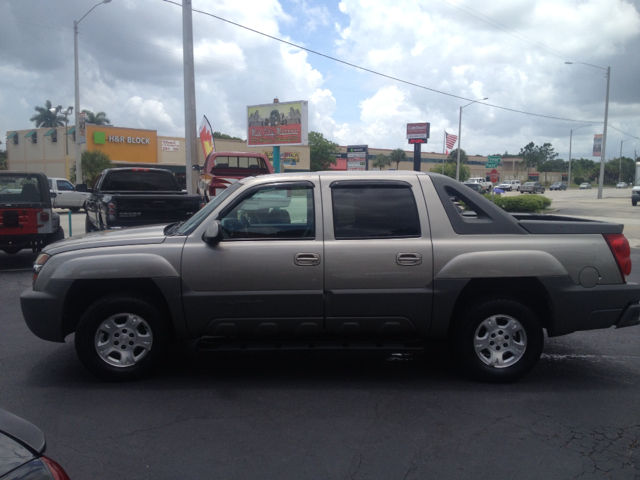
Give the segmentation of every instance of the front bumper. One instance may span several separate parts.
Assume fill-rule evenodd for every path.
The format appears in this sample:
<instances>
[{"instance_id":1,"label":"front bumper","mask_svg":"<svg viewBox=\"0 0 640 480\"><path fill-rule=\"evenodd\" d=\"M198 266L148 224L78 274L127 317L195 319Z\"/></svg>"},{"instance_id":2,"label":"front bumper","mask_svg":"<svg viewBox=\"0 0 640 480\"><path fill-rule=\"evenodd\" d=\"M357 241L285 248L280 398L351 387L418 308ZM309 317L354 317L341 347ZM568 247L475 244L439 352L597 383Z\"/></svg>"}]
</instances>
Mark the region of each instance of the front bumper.
<instances>
[{"instance_id":1,"label":"front bumper","mask_svg":"<svg viewBox=\"0 0 640 480\"><path fill-rule=\"evenodd\" d=\"M20 297L21 309L26 323L30 330L37 336L42 339L55 342L64 342L64 327L63 322L64 302L67 292L71 285L72 281L49 281L49 291L35 291L30 287L23 291Z\"/></svg>"}]
</instances>

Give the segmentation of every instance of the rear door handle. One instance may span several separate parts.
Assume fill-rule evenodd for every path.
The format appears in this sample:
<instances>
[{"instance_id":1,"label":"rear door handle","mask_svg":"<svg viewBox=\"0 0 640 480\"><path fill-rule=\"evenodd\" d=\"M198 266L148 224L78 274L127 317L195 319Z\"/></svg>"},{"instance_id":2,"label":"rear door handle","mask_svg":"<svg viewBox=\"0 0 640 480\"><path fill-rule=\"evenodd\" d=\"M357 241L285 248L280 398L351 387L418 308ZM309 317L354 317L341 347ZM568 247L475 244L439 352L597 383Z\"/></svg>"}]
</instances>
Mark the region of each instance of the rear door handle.
<instances>
[{"instance_id":1,"label":"rear door handle","mask_svg":"<svg viewBox=\"0 0 640 480\"><path fill-rule=\"evenodd\" d=\"M403 266L420 265L422 262L422 255L418 253L398 253L396 260L397 264Z\"/></svg>"},{"instance_id":2,"label":"rear door handle","mask_svg":"<svg viewBox=\"0 0 640 480\"><path fill-rule=\"evenodd\" d=\"M294 263L299 266L314 266L320 264L320 255L313 253L299 253L294 255Z\"/></svg>"}]
</instances>

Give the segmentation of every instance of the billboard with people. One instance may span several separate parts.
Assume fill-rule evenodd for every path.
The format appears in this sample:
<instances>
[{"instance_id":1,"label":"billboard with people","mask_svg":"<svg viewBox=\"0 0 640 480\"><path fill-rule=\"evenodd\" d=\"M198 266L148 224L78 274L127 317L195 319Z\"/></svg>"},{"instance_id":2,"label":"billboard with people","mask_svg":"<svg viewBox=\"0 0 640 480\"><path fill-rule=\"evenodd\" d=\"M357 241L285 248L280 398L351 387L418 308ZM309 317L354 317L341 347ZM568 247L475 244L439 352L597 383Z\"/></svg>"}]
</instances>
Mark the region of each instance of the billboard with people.
<instances>
[{"instance_id":1,"label":"billboard with people","mask_svg":"<svg viewBox=\"0 0 640 480\"><path fill-rule=\"evenodd\" d=\"M293 145L308 145L308 101L295 101L251 106L247 106L247 146L270 146Z\"/></svg>"}]
</instances>

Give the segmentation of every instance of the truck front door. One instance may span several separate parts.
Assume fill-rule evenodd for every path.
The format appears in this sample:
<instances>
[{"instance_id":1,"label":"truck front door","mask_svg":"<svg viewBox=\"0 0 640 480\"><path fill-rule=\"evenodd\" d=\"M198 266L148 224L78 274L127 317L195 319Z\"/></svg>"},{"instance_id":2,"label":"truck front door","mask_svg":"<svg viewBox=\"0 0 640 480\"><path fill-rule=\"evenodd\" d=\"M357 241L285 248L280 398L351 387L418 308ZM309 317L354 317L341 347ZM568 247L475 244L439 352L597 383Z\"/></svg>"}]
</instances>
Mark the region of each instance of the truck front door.
<instances>
[{"instance_id":1,"label":"truck front door","mask_svg":"<svg viewBox=\"0 0 640 480\"><path fill-rule=\"evenodd\" d=\"M312 181L268 183L256 186L246 191L221 212L218 219L222 224L223 239L215 245L204 242L201 236L191 234L185 244L182 261L183 299L189 331L194 335L233 336L243 335L262 337L290 334L295 336L313 335L322 331L323 317L323 237L319 187L316 179Z\"/></svg>"}]
</instances>

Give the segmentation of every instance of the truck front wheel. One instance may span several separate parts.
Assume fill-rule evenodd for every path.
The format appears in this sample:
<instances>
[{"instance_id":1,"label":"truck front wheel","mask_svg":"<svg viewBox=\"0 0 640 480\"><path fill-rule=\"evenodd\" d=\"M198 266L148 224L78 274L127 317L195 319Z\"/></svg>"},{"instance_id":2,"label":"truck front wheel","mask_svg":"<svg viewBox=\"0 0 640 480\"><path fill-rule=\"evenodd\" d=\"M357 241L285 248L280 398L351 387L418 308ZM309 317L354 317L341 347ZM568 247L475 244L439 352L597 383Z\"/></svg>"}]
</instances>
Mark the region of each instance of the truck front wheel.
<instances>
[{"instance_id":1,"label":"truck front wheel","mask_svg":"<svg viewBox=\"0 0 640 480\"><path fill-rule=\"evenodd\" d=\"M115 381L124 381L142 378L148 375L157 367L164 356L169 345L170 336L167 319L151 302L144 298L123 293L107 295L94 303L82 314L75 336L75 346L78 356L85 367L93 374L106 380Z\"/></svg>"},{"instance_id":2,"label":"truck front wheel","mask_svg":"<svg viewBox=\"0 0 640 480\"><path fill-rule=\"evenodd\" d=\"M537 363L541 355L544 344L544 334L538 318L526 305L514 300L496 299L475 304L467 310L454 333L454 346L458 357L466 371L476 378L485 381L500 383L512 382L526 375Z\"/></svg>"},{"instance_id":3,"label":"truck front wheel","mask_svg":"<svg viewBox=\"0 0 640 480\"><path fill-rule=\"evenodd\" d=\"M637 206L637 200L632 199L632 206Z\"/></svg>"}]
</instances>

